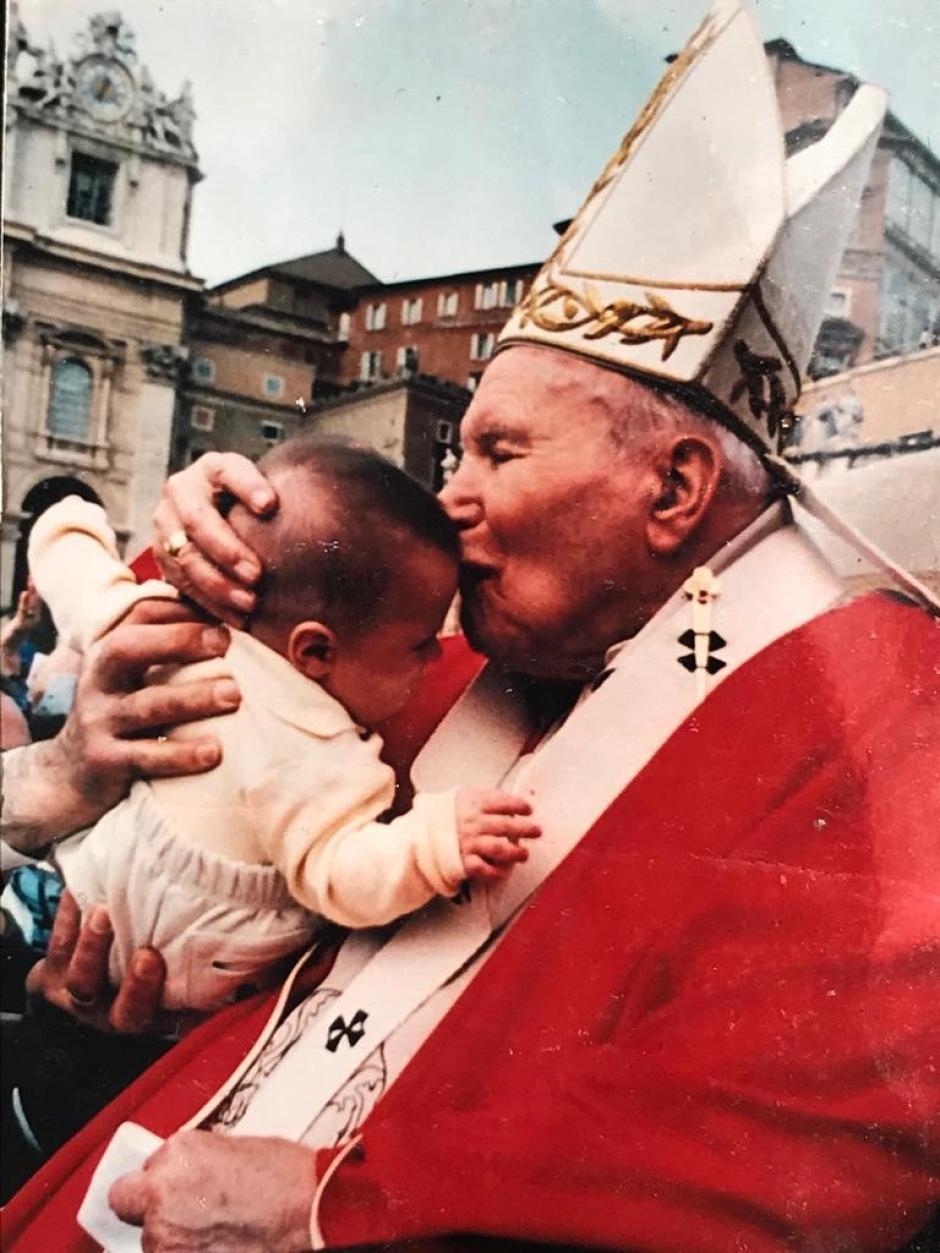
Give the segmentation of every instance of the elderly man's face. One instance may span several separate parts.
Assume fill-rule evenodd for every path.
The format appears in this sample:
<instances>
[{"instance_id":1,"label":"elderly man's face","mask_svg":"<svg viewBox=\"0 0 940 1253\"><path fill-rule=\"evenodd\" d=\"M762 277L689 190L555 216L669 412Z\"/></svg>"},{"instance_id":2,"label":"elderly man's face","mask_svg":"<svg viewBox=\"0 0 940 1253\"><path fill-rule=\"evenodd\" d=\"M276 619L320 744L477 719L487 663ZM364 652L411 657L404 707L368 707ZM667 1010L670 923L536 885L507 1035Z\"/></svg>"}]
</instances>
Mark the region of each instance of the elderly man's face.
<instances>
[{"instance_id":1,"label":"elderly man's face","mask_svg":"<svg viewBox=\"0 0 940 1253\"><path fill-rule=\"evenodd\" d=\"M610 436L610 417L623 406L631 384L607 371L564 353L520 345L499 355L488 369L462 425L464 459L441 499L461 529L463 624L471 642L491 656L528 673L561 677L581 677L599 666L606 648L641 625L650 563L643 525L657 486L648 459L626 453Z\"/></svg>"}]
</instances>

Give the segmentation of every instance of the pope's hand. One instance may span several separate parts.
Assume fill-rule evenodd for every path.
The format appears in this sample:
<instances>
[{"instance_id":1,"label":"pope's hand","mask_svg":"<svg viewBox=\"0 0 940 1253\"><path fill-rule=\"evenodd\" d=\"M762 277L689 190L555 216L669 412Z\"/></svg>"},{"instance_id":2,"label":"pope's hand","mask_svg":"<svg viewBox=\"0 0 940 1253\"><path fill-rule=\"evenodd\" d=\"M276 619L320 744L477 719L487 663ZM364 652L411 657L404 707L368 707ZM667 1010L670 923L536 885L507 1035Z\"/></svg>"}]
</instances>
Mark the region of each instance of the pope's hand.
<instances>
[{"instance_id":1,"label":"pope's hand","mask_svg":"<svg viewBox=\"0 0 940 1253\"><path fill-rule=\"evenodd\" d=\"M216 1135L201 1131L186 1131L173 1136L150 1157L141 1170L116 1181L109 1192L109 1204L122 1220L143 1228L142 1245L145 1253L294 1253L310 1249L310 1212L315 1189L315 1153L284 1139Z\"/></svg>"},{"instance_id":2,"label":"pope's hand","mask_svg":"<svg viewBox=\"0 0 940 1253\"><path fill-rule=\"evenodd\" d=\"M167 480L155 514L154 554L166 578L214 616L234 626L241 626L256 604L253 588L262 574L260 561L227 523L218 506L221 496L233 497L261 517L275 512L278 503L275 491L252 462L236 453L210 452Z\"/></svg>"}]
</instances>

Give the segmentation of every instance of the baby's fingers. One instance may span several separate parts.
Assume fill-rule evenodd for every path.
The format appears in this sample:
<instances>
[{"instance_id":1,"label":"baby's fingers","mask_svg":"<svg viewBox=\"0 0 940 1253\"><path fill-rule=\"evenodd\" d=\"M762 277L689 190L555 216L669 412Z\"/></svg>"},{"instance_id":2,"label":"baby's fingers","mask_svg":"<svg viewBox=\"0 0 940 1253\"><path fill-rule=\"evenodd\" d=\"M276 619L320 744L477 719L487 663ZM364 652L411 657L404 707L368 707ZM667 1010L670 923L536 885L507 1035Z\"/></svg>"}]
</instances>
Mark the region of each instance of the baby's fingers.
<instances>
[{"instance_id":1,"label":"baby's fingers","mask_svg":"<svg viewBox=\"0 0 940 1253\"><path fill-rule=\"evenodd\" d=\"M497 881L505 878L512 866L494 866L475 854L471 854L465 858L464 865L466 878L475 881Z\"/></svg>"},{"instance_id":2,"label":"baby's fingers","mask_svg":"<svg viewBox=\"0 0 940 1253\"><path fill-rule=\"evenodd\" d=\"M514 841L536 839L541 835L541 829L539 825L527 818L501 815L486 815L481 817L479 832L481 836L495 836Z\"/></svg>"},{"instance_id":3,"label":"baby's fingers","mask_svg":"<svg viewBox=\"0 0 940 1253\"><path fill-rule=\"evenodd\" d=\"M474 839L468 851L481 857L491 865L508 866L527 860L528 852L526 848L508 838L488 835L480 835Z\"/></svg>"},{"instance_id":4,"label":"baby's fingers","mask_svg":"<svg viewBox=\"0 0 940 1253\"><path fill-rule=\"evenodd\" d=\"M495 791L481 795L479 806L482 813L489 814L527 816L532 812L530 803L523 798L505 792Z\"/></svg>"}]
</instances>

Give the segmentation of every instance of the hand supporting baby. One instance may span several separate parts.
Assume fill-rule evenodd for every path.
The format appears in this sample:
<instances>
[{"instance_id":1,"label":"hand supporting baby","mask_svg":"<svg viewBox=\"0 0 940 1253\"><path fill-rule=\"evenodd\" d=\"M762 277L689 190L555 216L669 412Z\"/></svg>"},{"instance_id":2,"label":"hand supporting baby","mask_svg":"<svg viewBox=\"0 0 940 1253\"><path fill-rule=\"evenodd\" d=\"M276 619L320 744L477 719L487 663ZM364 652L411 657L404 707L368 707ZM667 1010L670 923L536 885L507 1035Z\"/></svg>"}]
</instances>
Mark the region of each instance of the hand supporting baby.
<instances>
[{"instance_id":1,"label":"hand supporting baby","mask_svg":"<svg viewBox=\"0 0 940 1253\"><path fill-rule=\"evenodd\" d=\"M531 806L522 798L503 792L461 788L456 795L456 813L458 837L466 878L475 880L492 881L506 878L514 866L527 860L529 851L520 841L539 838L542 829L531 819Z\"/></svg>"}]
</instances>

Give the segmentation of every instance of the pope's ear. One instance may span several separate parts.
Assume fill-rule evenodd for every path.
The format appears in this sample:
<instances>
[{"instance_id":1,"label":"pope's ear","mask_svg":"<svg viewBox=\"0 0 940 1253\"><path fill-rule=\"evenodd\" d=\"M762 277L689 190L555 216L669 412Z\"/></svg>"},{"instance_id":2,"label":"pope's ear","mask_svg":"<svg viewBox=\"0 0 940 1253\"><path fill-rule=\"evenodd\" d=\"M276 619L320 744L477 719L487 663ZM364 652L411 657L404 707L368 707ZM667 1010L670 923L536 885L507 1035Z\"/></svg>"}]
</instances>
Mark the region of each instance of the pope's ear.
<instances>
[{"instance_id":1,"label":"pope's ear","mask_svg":"<svg viewBox=\"0 0 940 1253\"><path fill-rule=\"evenodd\" d=\"M720 450L708 436L695 434L678 437L670 442L656 459L655 470L658 477L658 490L647 520L647 541L651 552L658 556L671 556L698 529L708 512L718 487L722 464Z\"/></svg>"},{"instance_id":2,"label":"pope's ear","mask_svg":"<svg viewBox=\"0 0 940 1253\"><path fill-rule=\"evenodd\" d=\"M307 621L296 625L291 631L288 642L286 656L294 668L309 678L319 680L327 676L332 668L336 654L336 638L334 632L324 623Z\"/></svg>"}]
</instances>

